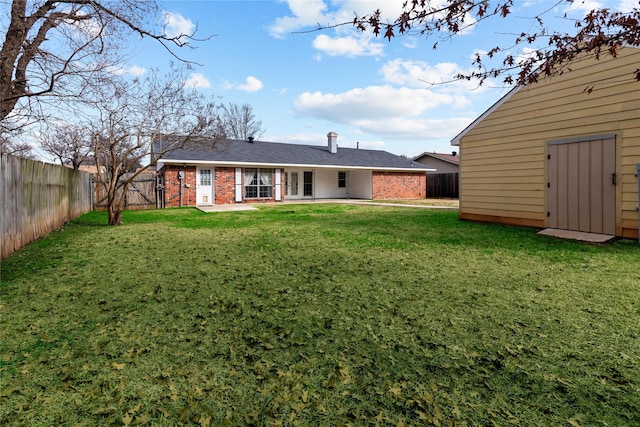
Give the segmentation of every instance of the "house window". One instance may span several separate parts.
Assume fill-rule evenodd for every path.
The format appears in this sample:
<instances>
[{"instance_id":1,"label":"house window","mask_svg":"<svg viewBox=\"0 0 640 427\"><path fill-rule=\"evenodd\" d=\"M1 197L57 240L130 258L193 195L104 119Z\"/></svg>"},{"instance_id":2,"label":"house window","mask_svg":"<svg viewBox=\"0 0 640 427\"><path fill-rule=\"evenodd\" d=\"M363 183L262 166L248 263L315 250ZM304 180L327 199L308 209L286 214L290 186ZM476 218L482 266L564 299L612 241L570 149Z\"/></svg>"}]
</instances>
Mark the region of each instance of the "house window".
<instances>
[{"instance_id":1,"label":"house window","mask_svg":"<svg viewBox=\"0 0 640 427\"><path fill-rule=\"evenodd\" d=\"M211 170L205 169L201 169L200 172L200 185L203 186L211 186L212 184L212 177Z\"/></svg>"},{"instance_id":2,"label":"house window","mask_svg":"<svg viewBox=\"0 0 640 427\"><path fill-rule=\"evenodd\" d=\"M245 189L245 198L271 198L273 189L272 184L273 169L268 169L246 168L245 173L244 187Z\"/></svg>"},{"instance_id":3,"label":"house window","mask_svg":"<svg viewBox=\"0 0 640 427\"><path fill-rule=\"evenodd\" d=\"M298 196L298 172L285 172L285 195Z\"/></svg>"},{"instance_id":4,"label":"house window","mask_svg":"<svg viewBox=\"0 0 640 427\"><path fill-rule=\"evenodd\" d=\"M338 187L341 188L345 188L346 186L346 172L344 171L339 171L338 174Z\"/></svg>"},{"instance_id":5,"label":"house window","mask_svg":"<svg viewBox=\"0 0 640 427\"><path fill-rule=\"evenodd\" d=\"M313 172L311 171L304 171L303 174L303 196L307 197L308 196L313 196Z\"/></svg>"}]
</instances>

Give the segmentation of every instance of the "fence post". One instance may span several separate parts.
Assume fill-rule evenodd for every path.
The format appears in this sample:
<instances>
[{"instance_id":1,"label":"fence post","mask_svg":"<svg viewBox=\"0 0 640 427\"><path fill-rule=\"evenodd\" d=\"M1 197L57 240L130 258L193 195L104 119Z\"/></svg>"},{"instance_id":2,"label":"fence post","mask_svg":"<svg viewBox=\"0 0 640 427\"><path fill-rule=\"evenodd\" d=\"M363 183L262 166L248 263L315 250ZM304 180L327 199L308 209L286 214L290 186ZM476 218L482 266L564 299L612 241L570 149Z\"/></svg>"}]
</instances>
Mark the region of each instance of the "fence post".
<instances>
[{"instance_id":1,"label":"fence post","mask_svg":"<svg viewBox=\"0 0 640 427\"><path fill-rule=\"evenodd\" d=\"M90 211L93 211L94 209L94 199L95 183L93 175L91 175L90 180Z\"/></svg>"}]
</instances>

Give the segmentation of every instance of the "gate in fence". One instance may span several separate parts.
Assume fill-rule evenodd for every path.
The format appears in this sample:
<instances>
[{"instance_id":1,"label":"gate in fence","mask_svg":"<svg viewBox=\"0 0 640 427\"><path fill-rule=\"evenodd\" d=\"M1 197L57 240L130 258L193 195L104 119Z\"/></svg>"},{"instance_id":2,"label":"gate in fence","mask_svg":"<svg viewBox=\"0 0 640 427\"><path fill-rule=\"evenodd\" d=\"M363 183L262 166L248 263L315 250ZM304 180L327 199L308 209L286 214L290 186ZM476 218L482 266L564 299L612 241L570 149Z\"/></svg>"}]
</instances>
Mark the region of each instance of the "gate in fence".
<instances>
[{"instance_id":1,"label":"gate in fence","mask_svg":"<svg viewBox=\"0 0 640 427\"><path fill-rule=\"evenodd\" d=\"M456 199L459 198L459 173L436 173L432 174L427 174L426 187L426 198L452 198Z\"/></svg>"},{"instance_id":2,"label":"gate in fence","mask_svg":"<svg viewBox=\"0 0 640 427\"><path fill-rule=\"evenodd\" d=\"M128 186L126 195L124 209L127 210L135 210L154 209L158 208L157 202L158 200L157 193L156 172L149 172L147 173L142 173L135 178ZM107 193L103 182L94 179L93 184L94 191L93 196L93 210L105 210L107 207ZM129 175L125 175L123 179L127 179ZM123 184L119 184L121 187Z\"/></svg>"}]
</instances>

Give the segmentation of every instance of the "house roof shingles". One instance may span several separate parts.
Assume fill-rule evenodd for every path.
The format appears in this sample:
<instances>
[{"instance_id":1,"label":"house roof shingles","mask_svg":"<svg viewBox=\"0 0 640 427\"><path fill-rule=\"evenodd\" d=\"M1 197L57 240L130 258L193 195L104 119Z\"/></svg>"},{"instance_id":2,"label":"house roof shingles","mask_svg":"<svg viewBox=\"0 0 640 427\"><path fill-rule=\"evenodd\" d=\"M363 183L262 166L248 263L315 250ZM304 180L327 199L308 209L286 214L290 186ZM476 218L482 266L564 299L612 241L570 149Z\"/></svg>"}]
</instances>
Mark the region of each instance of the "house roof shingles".
<instances>
[{"instance_id":1,"label":"house roof shingles","mask_svg":"<svg viewBox=\"0 0 640 427\"><path fill-rule=\"evenodd\" d=\"M425 152L413 158L418 159L426 156L441 160L446 161L453 164L459 165L460 159L458 155L449 154L443 153L429 152Z\"/></svg>"},{"instance_id":2,"label":"house roof shingles","mask_svg":"<svg viewBox=\"0 0 640 427\"><path fill-rule=\"evenodd\" d=\"M335 167L404 170L431 170L428 166L404 157L395 155L385 151L348 148L339 147L337 153L331 153L326 146L307 145L256 141L252 142L241 140L227 140L216 145L214 149L176 149L164 155L159 161L166 163L188 162L224 164L299 166Z\"/></svg>"}]
</instances>

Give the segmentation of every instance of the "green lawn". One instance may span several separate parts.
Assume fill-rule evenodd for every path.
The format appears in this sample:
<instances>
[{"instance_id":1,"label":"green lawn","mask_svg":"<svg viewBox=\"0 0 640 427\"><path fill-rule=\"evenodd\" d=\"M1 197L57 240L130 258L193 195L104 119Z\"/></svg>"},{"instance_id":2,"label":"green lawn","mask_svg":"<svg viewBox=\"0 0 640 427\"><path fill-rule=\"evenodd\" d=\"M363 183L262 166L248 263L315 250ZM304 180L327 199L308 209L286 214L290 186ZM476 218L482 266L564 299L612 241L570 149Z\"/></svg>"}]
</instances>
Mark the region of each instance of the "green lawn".
<instances>
[{"instance_id":1,"label":"green lawn","mask_svg":"<svg viewBox=\"0 0 640 427\"><path fill-rule=\"evenodd\" d=\"M0 425L231 425L246 425L627 426L640 425L640 244L629 240L598 246L537 236L535 230L460 222L455 211L352 205L313 204L264 206L260 210L206 214L189 208L125 213L122 227L107 227L105 213L90 213L2 261L0 314Z\"/></svg>"}]
</instances>

